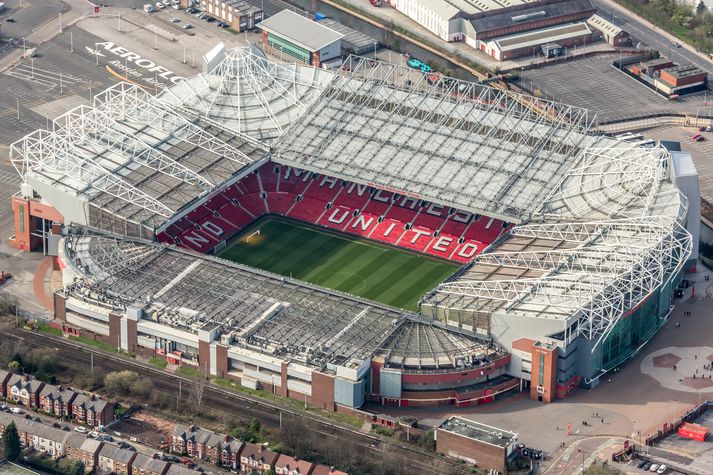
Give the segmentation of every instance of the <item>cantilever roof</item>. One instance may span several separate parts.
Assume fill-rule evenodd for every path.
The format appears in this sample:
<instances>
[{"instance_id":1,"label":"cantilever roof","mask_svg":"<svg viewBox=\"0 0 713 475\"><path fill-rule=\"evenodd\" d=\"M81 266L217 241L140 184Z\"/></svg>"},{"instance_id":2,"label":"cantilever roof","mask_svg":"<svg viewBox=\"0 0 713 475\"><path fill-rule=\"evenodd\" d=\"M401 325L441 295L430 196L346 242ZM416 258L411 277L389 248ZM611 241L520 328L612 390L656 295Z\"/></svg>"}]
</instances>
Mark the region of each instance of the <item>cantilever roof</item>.
<instances>
[{"instance_id":1,"label":"cantilever roof","mask_svg":"<svg viewBox=\"0 0 713 475\"><path fill-rule=\"evenodd\" d=\"M572 158L601 139L587 133L595 118L585 110L532 98L475 84L452 81L429 84L425 75L398 66L361 59L352 62L351 71L336 75L302 114L277 141L273 157L275 161L311 171L390 190L445 205L514 222L523 221L542 204L547 195L574 162Z\"/></svg>"},{"instance_id":2,"label":"cantilever roof","mask_svg":"<svg viewBox=\"0 0 713 475\"><path fill-rule=\"evenodd\" d=\"M81 295L82 300L114 308L120 308L140 302L150 302L145 309L148 321L140 320L140 326L150 323L167 331L173 329L194 334L207 323L221 325L223 334L231 334L240 345L270 355L292 355L296 360L311 364L316 361L331 362L347 367L355 367L381 349L391 354L390 340L403 332L412 333L413 327L427 326L419 332L432 334L434 345L421 348L397 349L393 354L410 360L398 364L448 367L456 365L456 358L471 359L486 352L487 345L482 339L439 327L429 328L434 324L400 310L208 256L199 255L150 242L124 239L80 228L73 228L66 239L63 254L68 265L77 272L79 280L65 290L68 296Z\"/></svg>"},{"instance_id":3,"label":"cantilever roof","mask_svg":"<svg viewBox=\"0 0 713 475\"><path fill-rule=\"evenodd\" d=\"M345 36L317 22L311 20L289 10L285 9L273 16L257 24L257 27L271 33L279 35L300 46L312 52L318 51L323 48L341 39Z\"/></svg>"}]
</instances>

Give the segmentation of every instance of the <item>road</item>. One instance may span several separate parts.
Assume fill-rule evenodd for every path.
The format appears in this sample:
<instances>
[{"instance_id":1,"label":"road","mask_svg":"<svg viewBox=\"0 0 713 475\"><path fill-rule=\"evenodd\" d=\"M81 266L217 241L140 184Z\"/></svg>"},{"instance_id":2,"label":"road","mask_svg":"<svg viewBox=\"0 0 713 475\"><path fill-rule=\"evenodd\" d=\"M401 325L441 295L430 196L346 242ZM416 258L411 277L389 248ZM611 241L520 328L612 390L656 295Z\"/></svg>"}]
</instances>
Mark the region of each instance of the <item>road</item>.
<instances>
[{"instance_id":1,"label":"road","mask_svg":"<svg viewBox=\"0 0 713 475\"><path fill-rule=\"evenodd\" d=\"M653 28L631 13L608 0L592 0L601 16L611 21L613 12L613 22L631 34L634 46L640 41L645 45L658 50L664 56L680 64L693 64L713 75L713 63L703 58L685 45L679 48L673 47L671 37L665 32Z\"/></svg>"},{"instance_id":2,"label":"road","mask_svg":"<svg viewBox=\"0 0 713 475\"><path fill-rule=\"evenodd\" d=\"M309 420L312 424L312 430L322 438L333 438L351 444L362 451L371 452L374 458L380 457L385 449L379 437L339 425L325 418L310 414L299 413L281 406L268 403L257 398L238 393L217 386L209 385L204 389L203 403L206 407L222 412L247 423L254 417L267 427L278 428L280 424L280 413L298 416ZM47 348L53 346L57 349L57 360L68 366L89 368L90 362L90 353L94 355L94 365L109 371L118 371L133 368L150 377L154 385L155 390L174 398L178 393L180 382L184 394L189 394L190 379L168 373L137 361L123 358L96 349L73 343L61 338L9 328L2 328L0 331L1 339L10 338L21 340L23 345L29 348ZM414 469L418 469L421 473L444 474L470 473L465 465L454 463L433 464L435 460L444 461L399 443L388 444L390 453L408 461Z\"/></svg>"}]
</instances>

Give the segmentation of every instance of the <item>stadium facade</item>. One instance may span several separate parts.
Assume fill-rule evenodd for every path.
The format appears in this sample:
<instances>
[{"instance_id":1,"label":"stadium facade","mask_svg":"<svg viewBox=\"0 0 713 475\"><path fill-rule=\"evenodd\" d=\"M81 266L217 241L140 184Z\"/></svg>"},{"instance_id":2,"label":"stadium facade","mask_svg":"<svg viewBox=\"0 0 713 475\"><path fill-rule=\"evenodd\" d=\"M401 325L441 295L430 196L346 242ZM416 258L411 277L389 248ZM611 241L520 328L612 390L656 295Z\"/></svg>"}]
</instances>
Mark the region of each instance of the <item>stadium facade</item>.
<instances>
[{"instance_id":1,"label":"stadium facade","mask_svg":"<svg viewBox=\"0 0 713 475\"><path fill-rule=\"evenodd\" d=\"M674 292L692 252L692 236L687 232L689 196L680 193L671 155L663 148L646 149L593 133L594 117L584 110L457 80L429 83L424 76L399 66L352 58L349 70L327 71L304 65L276 65L254 49L212 50L206 71L153 95L134 85L120 83L95 96L92 106L78 107L12 145L11 157L24 182L15 198L15 245L29 250L43 245L63 269L64 288L54 294L56 324L69 332L83 332L127 351L185 362L213 374L332 410L360 407L367 399L397 405L452 404L460 406L488 402L504 391L529 388L532 397L548 402L578 387L594 387L602 374L626 360L657 331L670 311ZM424 296L417 314L230 262L210 255L262 214L277 214L464 264L456 274Z\"/></svg>"}]
</instances>

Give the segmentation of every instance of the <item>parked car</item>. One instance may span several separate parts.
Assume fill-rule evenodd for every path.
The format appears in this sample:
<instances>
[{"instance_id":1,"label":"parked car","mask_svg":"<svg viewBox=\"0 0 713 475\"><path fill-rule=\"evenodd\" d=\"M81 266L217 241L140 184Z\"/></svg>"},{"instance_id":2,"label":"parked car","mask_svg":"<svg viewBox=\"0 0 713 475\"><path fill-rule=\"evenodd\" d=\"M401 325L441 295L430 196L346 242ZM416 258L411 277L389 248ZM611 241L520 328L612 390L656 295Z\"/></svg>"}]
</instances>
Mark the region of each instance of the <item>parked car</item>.
<instances>
[{"instance_id":1,"label":"parked car","mask_svg":"<svg viewBox=\"0 0 713 475\"><path fill-rule=\"evenodd\" d=\"M12 23L16 22L15 21L14 18L7 18L6 21Z\"/></svg>"},{"instance_id":2,"label":"parked car","mask_svg":"<svg viewBox=\"0 0 713 475\"><path fill-rule=\"evenodd\" d=\"M7 411L8 409L8 408L7 404L3 403L0 403L0 411Z\"/></svg>"},{"instance_id":3,"label":"parked car","mask_svg":"<svg viewBox=\"0 0 713 475\"><path fill-rule=\"evenodd\" d=\"M645 466L647 462L646 460L641 460L637 466L637 468L641 469Z\"/></svg>"},{"instance_id":4,"label":"parked car","mask_svg":"<svg viewBox=\"0 0 713 475\"><path fill-rule=\"evenodd\" d=\"M78 426L74 428L74 431L79 433L82 434L87 434L88 432L88 431L85 427L79 426Z\"/></svg>"},{"instance_id":5,"label":"parked car","mask_svg":"<svg viewBox=\"0 0 713 475\"><path fill-rule=\"evenodd\" d=\"M171 1L169 0L162 0L162 4L165 6L169 6L171 5Z\"/></svg>"},{"instance_id":6,"label":"parked car","mask_svg":"<svg viewBox=\"0 0 713 475\"><path fill-rule=\"evenodd\" d=\"M96 431L93 431L89 432L88 436L92 438L96 439L98 438L100 434Z\"/></svg>"},{"instance_id":7,"label":"parked car","mask_svg":"<svg viewBox=\"0 0 713 475\"><path fill-rule=\"evenodd\" d=\"M14 414L22 414L23 412L20 408L16 407L13 407L9 410Z\"/></svg>"},{"instance_id":8,"label":"parked car","mask_svg":"<svg viewBox=\"0 0 713 475\"><path fill-rule=\"evenodd\" d=\"M180 10L180 5L175 4L171 6L173 7L172 8L176 10Z\"/></svg>"},{"instance_id":9,"label":"parked car","mask_svg":"<svg viewBox=\"0 0 713 475\"><path fill-rule=\"evenodd\" d=\"M188 23L184 25L183 24L183 29L189 29L193 28L193 25L189 23Z\"/></svg>"},{"instance_id":10,"label":"parked car","mask_svg":"<svg viewBox=\"0 0 713 475\"><path fill-rule=\"evenodd\" d=\"M699 136L693 139L694 141L699 142L705 141L705 137L699 135Z\"/></svg>"},{"instance_id":11,"label":"parked car","mask_svg":"<svg viewBox=\"0 0 713 475\"><path fill-rule=\"evenodd\" d=\"M667 468L668 467L664 464L661 464L657 471L658 474L664 474L666 472Z\"/></svg>"},{"instance_id":12,"label":"parked car","mask_svg":"<svg viewBox=\"0 0 713 475\"><path fill-rule=\"evenodd\" d=\"M160 2L158 2L155 4L158 9L162 9L166 7Z\"/></svg>"},{"instance_id":13,"label":"parked car","mask_svg":"<svg viewBox=\"0 0 713 475\"><path fill-rule=\"evenodd\" d=\"M659 466L659 465L654 463L649 469L650 472L656 472L658 470Z\"/></svg>"},{"instance_id":14,"label":"parked car","mask_svg":"<svg viewBox=\"0 0 713 475\"><path fill-rule=\"evenodd\" d=\"M705 132L712 132L713 130L713 126L709 125L710 126L707 126L705 130L707 131Z\"/></svg>"},{"instance_id":15,"label":"parked car","mask_svg":"<svg viewBox=\"0 0 713 475\"><path fill-rule=\"evenodd\" d=\"M699 127L699 132L703 132L706 131L706 127L704 126Z\"/></svg>"},{"instance_id":16,"label":"parked car","mask_svg":"<svg viewBox=\"0 0 713 475\"><path fill-rule=\"evenodd\" d=\"M646 463L643 468L644 471L648 471L652 464L650 462L646 462Z\"/></svg>"},{"instance_id":17,"label":"parked car","mask_svg":"<svg viewBox=\"0 0 713 475\"><path fill-rule=\"evenodd\" d=\"M180 21L181 20L175 17L173 17L172 19L171 17L171 22L174 23L176 23Z\"/></svg>"}]
</instances>

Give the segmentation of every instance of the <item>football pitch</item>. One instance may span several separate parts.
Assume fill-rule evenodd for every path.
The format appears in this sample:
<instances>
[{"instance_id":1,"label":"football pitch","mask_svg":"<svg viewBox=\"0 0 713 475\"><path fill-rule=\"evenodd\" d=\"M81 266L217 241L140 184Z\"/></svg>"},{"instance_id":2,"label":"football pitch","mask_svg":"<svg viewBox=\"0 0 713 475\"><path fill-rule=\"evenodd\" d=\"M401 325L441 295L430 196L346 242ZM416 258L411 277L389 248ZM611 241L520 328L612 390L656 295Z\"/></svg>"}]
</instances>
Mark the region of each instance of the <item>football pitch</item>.
<instances>
[{"instance_id":1,"label":"football pitch","mask_svg":"<svg viewBox=\"0 0 713 475\"><path fill-rule=\"evenodd\" d=\"M232 241L219 256L229 260L330 288L409 310L417 310L417 303L422 296L457 270L458 265L326 230L282 218L267 217L257 221Z\"/></svg>"}]
</instances>

